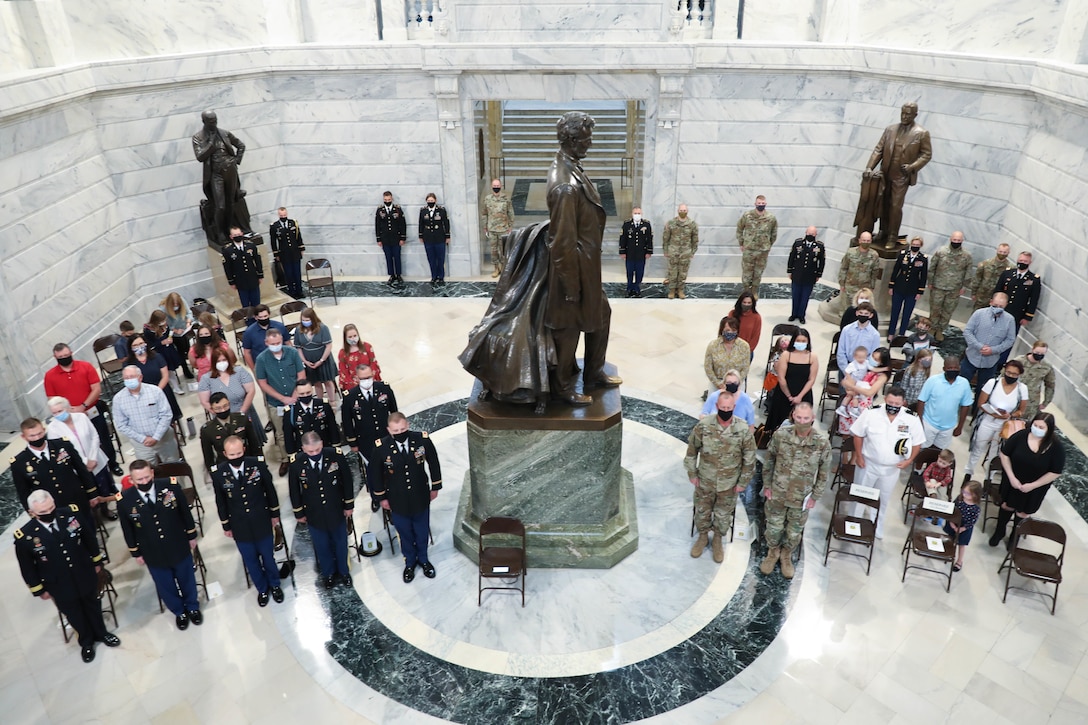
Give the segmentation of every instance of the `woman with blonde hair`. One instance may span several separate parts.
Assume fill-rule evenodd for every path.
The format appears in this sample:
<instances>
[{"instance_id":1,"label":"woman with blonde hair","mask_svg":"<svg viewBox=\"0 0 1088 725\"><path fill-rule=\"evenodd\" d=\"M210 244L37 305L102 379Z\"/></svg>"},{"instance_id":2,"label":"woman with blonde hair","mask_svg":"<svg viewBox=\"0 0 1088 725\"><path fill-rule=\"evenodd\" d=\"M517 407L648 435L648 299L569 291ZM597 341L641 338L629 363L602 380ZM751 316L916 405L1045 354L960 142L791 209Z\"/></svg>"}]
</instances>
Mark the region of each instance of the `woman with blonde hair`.
<instances>
[{"instance_id":1,"label":"woman with blonde hair","mask_svg":"<svg viewBox=\"0 0 1088 725\"><path fill-rule=\"evenodd\" d=\"M343 327L343 347L338 354L339 381L341 392L343 396L357 385L356 374L356 368L360 365L368 365L373 371L375 380L381 382L381 374L379 365L372 347L369 343L362 340L356 325L348 324Z\"/></svg>"},{"instance_id":2,"label":"woman with blonde hair","mask_svg":"<svg viewBox=\"0 0 1088 725\"><path fill-rule=\"evenodd\" d=\"M179 293L175 291L168 294L160 303L159 308L166 316L167 324L171 331L172 340L180 361L180 365L187 379L193 380L194 375L187 362L187 358L190 347L189 338L194 322L191 312Z\"/></svg>"},{"instance_id":3,"label":"woman with blonde hair","mask_svg":"<svg viewBox=\"0 0 1088 725\"><path fill-rule=\"evenodd\" d=\"M875 298L874 291L869 288L860 288L855 295L851 305L847 307L842 316L840 322L840 330L857 320L856 311L857 306L862 302L866 301L875 306ZM878 314L874 309L871 321L871 329L878 329L879 325Z\"/></svg>"},{"instance_id":4,"label":"woman with blonde hair","mask_svg":"<svg viewBox=\"0 0 1088 725\"><path fill-rule=\"evenodd\" d=\"M294 345L302 355L307 379L316 388L324 386L325 395L331 406L337 407L334 382L337 376L337 368L331 358L333 345L330 330L322 322L313 308L307 307L301 312L299 325L294 332Z\"/></svg>"}]
</instances>

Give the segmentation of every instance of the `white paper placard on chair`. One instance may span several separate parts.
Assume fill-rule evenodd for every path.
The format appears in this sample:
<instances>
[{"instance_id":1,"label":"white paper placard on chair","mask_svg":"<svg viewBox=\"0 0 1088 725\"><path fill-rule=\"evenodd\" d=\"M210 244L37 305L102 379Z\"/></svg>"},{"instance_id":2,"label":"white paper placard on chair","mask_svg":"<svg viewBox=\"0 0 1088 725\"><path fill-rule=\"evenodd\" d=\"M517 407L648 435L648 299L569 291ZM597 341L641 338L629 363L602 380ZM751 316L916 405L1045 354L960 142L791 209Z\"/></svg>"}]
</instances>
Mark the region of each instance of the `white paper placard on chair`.
<instances>
[{"instance_id":1,"label":"white paper placard on chair","mask_svg":"<svg viewBox=\"0 0 1088 725\"><path fill-rule=\"evenodd\" d=\"M939 537L926 536L926 542L928 550L935 552L944 552L944 541Z\"/></svg>"},{"instance_id":2,"label":"white paper placard on chair","mask_svg":"<svg viewBox=\"0 0 1088 725\"><path fill-rule=\"evenodd\" d=\"M845 534L853 536L860 536L862 532L860 524L858 522L850 521L845 522Z\"/></svg>"},{"instance_id":3,"label":"white paper placard on chair","mask_svg":"<svg viewBox=\"0 0 1088 725\"><path fill-rule=\"evenodd\" d=\"M927 510L941 513L950 514L954 513L955 507L954 502L935 498L928 497L922 500L922 507Z\"/></svg>"},{"instance_id":4,"label":"white paper placard on chair","mask_svg":"<svg viewBox=\"0 0 1088 725\"><path fill-rule=\"evenodd\" d=\"M851 485L850 491L851 495L872 500L879 500L880 492L877 488L863 486L855 483Z\"/></svg>"}]
</instances>

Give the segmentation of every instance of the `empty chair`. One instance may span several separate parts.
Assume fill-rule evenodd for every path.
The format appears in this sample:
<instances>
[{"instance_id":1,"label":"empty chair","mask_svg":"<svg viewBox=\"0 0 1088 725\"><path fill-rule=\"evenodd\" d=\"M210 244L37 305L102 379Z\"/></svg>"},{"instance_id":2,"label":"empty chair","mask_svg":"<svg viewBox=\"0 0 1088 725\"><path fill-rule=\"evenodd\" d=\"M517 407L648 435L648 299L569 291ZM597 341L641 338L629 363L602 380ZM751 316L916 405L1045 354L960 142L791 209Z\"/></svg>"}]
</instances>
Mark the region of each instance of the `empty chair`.
<instances>
[{"instance_id":1,"label":"empty chair","mask_svg":"<svg viewBox=\"0 0 1088 725\"><path fill-rule=\"evenodd\" d=\"M231 313L231 325L229 329L234 335L238 360L244 360L243 339L243 335L254 316L254 307L244 307L238 309Z\"/></svg>"},{"instance_id":2,"label":"empty chair","mask_svg":"<svg viewBox=\"0 0 1088 725\"><path fill-rule=\"evenodd\" d=\"M482 604L482 591L487 590L507 590L520 591L523 608L525 601L526 552L526 538L524 525L518 519L506 517L490 517L481 524L478 543L478 606ZM503 580L504 586L483 586L484 578ZM501 538L500 542L485 541L488 537Z\"/></svg>"},{"instance_id":3,"label":"empty chair","mask_svg":"<svg viewBox=\"0 0 1088 725\"><path fill-rule=\"evenodd\" d=\"M1002 464L999 456L995 456L988 465L983 491L983 515L981 527L985 532L986 521L991 520L997 521L1002 502L1000 494L1000 487L1003 470ZM992 504L995 509L994 514L990 516L989 509Z\"/></svg>"},{"instance_id":4,"label":"empty chair","mask_svg":"<svg viewBox=\"0 0 1088 725\"><path fill-rule=\"evenodd\" d=\"M114 333L95 339L92 346L101 375L104 380L123 369L123 360L116 357L115 344L120 338L119 334ZM74 405L83 401L70 401Z\"/></svg>"},{"instance_id":5,"label":"empty chair","mask_svg":"<svg viewBox=\"0 0 1088 725\"><path fill-rule=\"evenodd\" d=\"M925 497L914 510L910 528L901 552L906 554L901 581L905 581L906 571L911 568L946 575L943 570L934 569L917 563L910 564L912 554L923 559L947 564L947 576L946 593L950 590L956 555L956 537L950 537L945 532L928 521L929 516L942 518L955 526L959 526L962 520L962 515L958 508L951 513L946 513L935 508L936 499Z\"/></svg>"},{"instance_id":6,"label":"empty chair","mask_svg":"<svg viewBox=\"0 0 1088 725\"><path fill-rule=\"evenodd\" d=\"M848 488L853 484L856 470L856 466L853 462L854 442L853 436L843 437L840 453L839 463L835 471L831 485L832 488L842 485Z\"/></svg>"},{"instance_id":7,"label":"empty chair","mask_svg":"<svg viewBox=\"0 0 1088 725\"><path fill-rule=\"evenodd\" d=\"M328 259L320 258L315 258L306 261L306 278L310 300L310 307L314 307L315 290L326 289L330 290L336 304L338 304L338 299L334 281L332 266Z\"/></svg>"},{"instance_id":8,"label":"empty chair","mask_svg":"<svg viewBox=\"0 0 1088 725\"><path fill-rule=\"evenodd\" d=\"M1055 613L1058 589L1062 580L1062 570L1066 545L1066 532L1059 524L1029 517L1021 522L1016 531L1016 537L1012 548L1006 556L999 570L1007 569L1006 581L1002 601L1005 602L1010 589L1039 593L1052 600L1051 615ZM1046 583L1052 583L1055 587L1053 595L1045 591L1010 585L1013 570L1022 577ZM1026 537L1036 537L1037 541L1030 542L1034 548L1042 541L1049 541L1059 549L1058 553L1026 548L1025 542Z\"/></svg>"},{"instance_id":9,"label":"empty chair","mask_svg":"<svg viewBox=\"0 0 1088 725\"><path fill-rule=\"evenodd\" d=\"M838 402L842 392L839 380L839 372L836 359L840 332L836 332L833 336L829 355L826 365L823 381L823 389L817 405L821 423L826 412L834 412L838 406Z\"/></svg>"},{"instance_id":10,"label":"empty chair","mask_svg":"<svg viewBox=\"0 0 1088 725\"><path fill-rule=\"evenodd\" d=\"M284 325L287 331L285 341L292 339L296 328L300 325L300 318L296 317L290 324L286 319L288 315L296 314L300 316L301 312L307 307L306 303L299 300L281 304L279 311L281 321Z\"/></svg>"},{"instance_id":11,"label":"empty chair","mask_svg":"<svg viewBox=\"0 0 1088 725\"><path fill-rule=\"evenodd\" d=\"M851 493L852 486L842 486L837 490L825 544L825 556L824 565L827 565L829 554L834 552L866 559L867 563L866 574L869 575L875 540L876 523L879 518L879 498L873 499ZM846 513L843 508L858 505L873 509L874 517L871 522L867 516L859 517ZM865 546L868 553L861 553L848 549L840 548L832 549L832 540L847 544Z\"/></svg>"}]
</instances>

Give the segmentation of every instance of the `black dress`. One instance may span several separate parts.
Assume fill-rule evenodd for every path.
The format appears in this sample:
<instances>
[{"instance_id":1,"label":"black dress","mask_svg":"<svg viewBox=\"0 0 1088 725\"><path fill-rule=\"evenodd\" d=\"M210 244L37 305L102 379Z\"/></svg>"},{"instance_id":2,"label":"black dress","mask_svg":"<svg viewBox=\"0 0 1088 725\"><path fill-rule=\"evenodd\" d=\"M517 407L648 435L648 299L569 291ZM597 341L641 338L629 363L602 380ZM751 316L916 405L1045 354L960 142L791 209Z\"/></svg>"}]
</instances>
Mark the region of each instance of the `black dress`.
<instances>
[{"instance_id":1,"label":"black dress","mask_svg":"<svg viewBox=\"0 0 1088 725\"><path fill-rule=\"evenodd\" d=\"M781 389L781 386L775 386L770 408L765 424L765 430L769 432L775 431L789 415L792 409L792 405ZM787 368L785 376L786 384L791 393L802 389L809 379L811 362L795 363L790 360L791 353L786 351L787 359ZM813 403L813 394L811 388L802 398L804 402Z\"/></svg>"},{"instance_id":2,"label":"black dress","mask_svg":"<svg viewBox=\"0 0 1088 725\"><path fill-rule=\"evenodd\" d=\"M1037 453L1031 450L1028 444L1028 436L1032 435L1029 428L1011 435L1002 445L1001 450L1010 460L1011 469L1021 483L1030 483L1051 472L1060 474L1064 468L1065 458L1063 445L1054 437L1048 449ZM1007 475L1003 470L1001 484L999 489L1001 498L1018 513L1033 514L1039 509L1043 500L1052 484L1042 486L1026 493L1012 487Z\"/></svg>"}]
</instances>

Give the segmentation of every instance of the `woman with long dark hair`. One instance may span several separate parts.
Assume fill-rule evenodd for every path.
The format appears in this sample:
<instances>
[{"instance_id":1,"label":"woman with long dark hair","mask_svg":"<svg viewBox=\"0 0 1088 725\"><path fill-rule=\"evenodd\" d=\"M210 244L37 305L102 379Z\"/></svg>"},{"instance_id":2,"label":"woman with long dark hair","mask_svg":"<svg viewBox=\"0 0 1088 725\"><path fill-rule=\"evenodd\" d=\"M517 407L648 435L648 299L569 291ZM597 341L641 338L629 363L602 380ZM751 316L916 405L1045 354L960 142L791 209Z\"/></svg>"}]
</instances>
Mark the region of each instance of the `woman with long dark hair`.
<instances>
[{"instance_id":1,"label":"woman with long dark hair","mask_svg":"<svg viewBox=\"0 0 1088 725\"><path fill-rule=\"evenodd\" d=\"M789 415L794 405L800 402L813 403L813 387L819 375L819 361L811 345L811 337L807 329L801 328L792 337L787 349L775 364L775 370L779 385L775 388L764 430L769 433L775 431Z\"/></svg>"},{"instance_id":2,"label":"woman with long dark hair","mask_svg":"<svg viewBox=\"0 0 1088 725\"><path fill-rule=\"evenodd\" d=\"M1015 521L1009 541L1015 540L1017 526L1025 518L1037 512L1051 485L1064 469L1065 457L1064 449L1056 434L1055 416L1041 411L1033 417L1028 428L1012 435L1003 443L1000 452L1003 474L999 490L1002 502L995 530L989 541L991 547L997 546L1004 536L1010 519Z\"/></svg>"}]
</instances>

